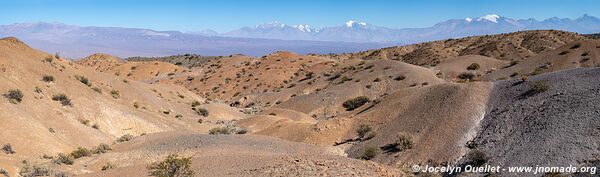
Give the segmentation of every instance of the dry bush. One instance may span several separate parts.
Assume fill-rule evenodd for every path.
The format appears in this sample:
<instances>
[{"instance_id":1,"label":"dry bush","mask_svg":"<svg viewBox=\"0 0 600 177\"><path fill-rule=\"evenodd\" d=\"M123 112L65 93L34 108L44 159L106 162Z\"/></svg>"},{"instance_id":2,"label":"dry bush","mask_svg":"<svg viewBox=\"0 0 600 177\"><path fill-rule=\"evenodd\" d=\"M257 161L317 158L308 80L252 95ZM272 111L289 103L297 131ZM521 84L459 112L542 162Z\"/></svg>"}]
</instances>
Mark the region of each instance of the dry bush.
<instances>
[{"instance_id":1,"label":"dry bush","mask_svg":"<svg viewBox=\"0 0 600 177\"><path fill-rule=\"evenodd\" d=\"M347 111L351 111L369 102L370 100L368 97L364 96L361 96L351 99L348 100L343 103L343 107L346 108Z\"/></svg>"},{"instance_id":2,"label":"dry bush","mask_svg":"<svg viewBox=\"0 0 600 177\"><path fill-rule=\"evenodd\" d=\"M192 162L190 157L186 158L184 157L180 158L175 154L170 154L165 160L160 162L156 162L146 167L149 171L149 176L166 177L191 177L195 174L193 171L191 166Z\"/></svg>"}]
</instances>

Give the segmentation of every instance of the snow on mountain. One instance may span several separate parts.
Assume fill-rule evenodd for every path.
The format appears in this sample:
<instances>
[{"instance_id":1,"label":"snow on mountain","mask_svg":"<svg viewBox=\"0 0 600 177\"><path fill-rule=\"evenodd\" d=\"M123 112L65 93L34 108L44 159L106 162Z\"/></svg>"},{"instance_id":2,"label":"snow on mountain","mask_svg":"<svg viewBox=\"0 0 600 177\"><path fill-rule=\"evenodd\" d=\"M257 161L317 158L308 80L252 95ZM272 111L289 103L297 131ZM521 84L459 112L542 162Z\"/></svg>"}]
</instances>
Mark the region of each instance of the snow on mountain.
<instances>
[{"instance_id":1,"label":"snow on mountain","mask_svg":"<svg viewBox=\"0 0 600 177\"><path fill-rule=\"evenodd\" d=\"M478 18L477 17L477 21L479 21L486 20L494 23L498 23L498 21L497 21L500 17L499 15L493 14L488 14L490 15L485 15Z\"/></svg>"},{"instance_id":2,"label":"snow on mountain","mask_svg":"<svg viewBox=\"0 0 600 177\"><path fill-rule=\"evenodd\" d=\"M395 29L378 26L355 20L349 20L342 26L325 27L320 29L310 28L306 25L296 25L292 26L286 25L280 23L272 24L267 28L260 28L259 25L253 29L247 27L222 34L222 36L252 38L262 38L292 40L342 41L349 42L380 42L405 43L413 43L434 40L463 37L467 36L504 33L525 30L548 29L564 30L581 33L595 33L600 32L600 19L586 14L581 17L576 19L560 18L555 17L540 21L532 18L517 20L495 14L488 14L477 17L472 17L461 19L452 19L438 23L430 27L420 28L413 28Z\"/></svg>"}]
</instances>

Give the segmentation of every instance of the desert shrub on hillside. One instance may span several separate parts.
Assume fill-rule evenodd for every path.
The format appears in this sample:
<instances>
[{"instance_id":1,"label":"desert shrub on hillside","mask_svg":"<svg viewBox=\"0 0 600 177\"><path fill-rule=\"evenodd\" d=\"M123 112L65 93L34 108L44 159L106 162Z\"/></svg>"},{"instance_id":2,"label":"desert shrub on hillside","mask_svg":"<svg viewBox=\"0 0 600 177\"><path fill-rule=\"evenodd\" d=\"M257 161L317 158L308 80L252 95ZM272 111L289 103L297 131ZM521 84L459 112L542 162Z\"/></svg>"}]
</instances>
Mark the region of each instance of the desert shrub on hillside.
<instances>
[{"instance_id":1,"label":"desert shrub on hillside","mask_svg":"<svg viewBox=\"0 0 600 177\"><path fill-rule=\"evenodd\" d=\"M54 163L59 165L63 164L68 165L72 165L74 162L74 157L71 157L73 156L67 154L59 153L54 161Z\"/></svg>"},{"instance_id":2,"label":"desert shrub on hillside","mask_svg":"<svg viewBox=\"0 0 600 177\"><path fill-rule=\"evenodd\" d=\"M194 101L191 103L191 107L196 107L202 104L198 101Z\"/></svg>"},{"instance_id":3,"label":"desert shrub on hillside","mask_svg":"<svg viewBox=\"0 0 600 177\"><path fill-rule=\"evenodd\" d=\"M54 77L49 75L45 75L42 77L42 81L47 82L53 82L54 81Z\"/></svg>"},{"instance_id":4,"label":"desert shrub on hillside","mask_svg":"<svg viewBox=\"0 0 600 177\"><path fill-rule=\"evenodd\" d=\"M376 78L372 81L375 82L380 82L382 80L380 78Z\"/></svg>"},{"instance_id":5,"label":"desert shrub on hillside","mask_svg":"<svg viewBox=\"0 0 600 177\"><path fill-rule=\"evenodd\" d=\"M52 100L57 101L58 101L64 106L72 106L72 104L70 98L64 94L57 94L52 97Z\"/></svg>"},{"instance_id":6,"label":"desert shrub on hillside","mask_svg":"<svg viewBox=\"0 0 600 177\"><path fill-rule=\"evenodd\" d=\"M340 77L341 75L341 73L337 72L333 74L326 79L328 81L332 81Z\"/></svg>"},{"instance_id":7,"label":"desert shrub on hillside","mask_svg":"<svg viewBox=\"0 0 600 177\"><path fill-rule=\"evenodd\" d=\"M226 135L234 133L235 130L229 127L216 127L214 128L213 128L209 130L209 134L214 135L220 134L224 134Z\"/></svg>"},{"instance_id":8,"label":"desert shrub on hillside","mask_svg":"<svg viewBox=\"0 0 600 177\"><path fill-rule=\"evenodd\" d=\"M481 66L477 63L473 63L466 68L468 70L478 70L480 67Z\"/></svg>"},{"instance_id":9,"label":"desert shrub on hillside","mask_svg":"<svg viewBox=\"0 0 600 177\"><path fill-rule=\"evenodd\" d=\"M550 85L547 82L543 81L536 81L531 87L530 91L532 91L534 93L539 93L544 92L550 89Z\"/></svg>"},{"instance_id":10,"label":"desert shrub on hillside","mask_svg":"<svg viewBox=\"0 0 600 177\"><path fill-rule=\"evenodd\" d=\"M35 165L31 166L28 164L26 164L20 169L19 174L20 176L25 177L47 176L50 176L51 172L51 170L45 167Z\"/></svg>"},{"instance_id":11,"label":"desert shrub on hillside","mask_svg":"<svg viewBox=\"0 0 600 177\"><path fill-rule=\"evenodd\" d=\"M109 169L113 169L116 168L116 165L113 164L109 162L106 163L106 164L102 166L101 170L104 171Z\"/></svg>"},{"instance_id":12,"label":"desert shrub on hillside","mask_svg":"<svg viewBox=\"0 0 600 177\"><path fill-rule=\"evenodd\" d=\"M186 158L182 157L178 157L178 155L174 154L170 154L165 160L160 162L156 162L146 167L149 171L149 176L164 177L191 177L195 174L191 167L192 162L190 157Z\"/></svg>"},{"instance_id":13,"label":"desert shrub on hillside","mask_svg":"<svg viewBox=\"0 0 600 177\"><path fill-rule=\"evenodd\" d=\"M203 117L207 117L209 114L208 110L204 108L196 108L195 110L197 114L203 116Z\"/></svg>"},{"instance_id":14,"label":"desert shrub on hillside","mask_svg":"<svg viewBox=\"0 0 600 177\"><path fill-rule=\"evenodd\" d=\"M465 72L461 73L458 77L459 79L468 80L469 80L469 81L474 79L475 78L475 74L468 72Z\"/></svg>"},{"instance_id":15,"label":"desert shrub on hillside","mask_svg":"<svg viewBox=\"0 0 600 177\"><path fill-rule=\"evenodd\" d=\"M96 92L101 94L102 92L101 88L97 87L93 87L92 90L94 90Z\"/></svg>"},{"instance_id":16,"label":"desert shrub on hillside","mask_svg":"<svg viewBox=\"0 0 600 177\"><path fill-rule=\"evenodd\" d=\"M483 165L488 162L487 161L489 157L487 155L484 151L475 149L477 150L473 150L469 151L466 157L466 163L470 165L478 167Z\"/></svg>"},{"instance_id":17,"label":"desert shrub on hillside","mask_svg":"<svg viewBox=\"0 0 600 177\"><path fill-rule=\"evenodd\" d=\"M70 153L71 156L76 159L83 157L87 157L92 155L92 151L91 151L86 148L82 147L78 147L78 148Z\"/></svg>"},{"instance_id":18,"label":"desert shrub on hillside","mask_svg":"<svg viewBox=\"0 0 600 177\"><path fill-rule=\"evenodd\" d=\"M100 154L108 152L110 150L112 150L108 144L102 143L97 146L93 148L92 153L95 154Z\"/></svg>"},{"instance_id":19,"label":"desert shrub on hillside","mask_svg":"<svg viewBox=\"0 0 600 177\"><path fill-rule=\"evenodd\" d=\"M343 103L343 107L346 108L347 111L351 111L369 102L370 100L368 97L364 96L361 96L351 99L348 100Z\"/></svg>"},{"instance_id":20,"label":"desert shrub on hillside","mask_svg":"<svg viewBox=\"0 0 600 177\"><path fill-rule=\"evenodd\" d=\"M111 92L110 92L112 97L115 99L116 99L120 98L120 94L118 90L111 90Z\"/></svg>"},{"instance_id":21,"label":"desert shrub on hillside","mask_svg":"<svg viewBox=\"0 0 600 177\"><path fill-rule=\"evenodd\" d=\"M558 55L564 55L570 53L570 52L565 50L565 51L560 52Z\"/></svg>"},{"instance_id":22,"label":"desert shrub on hillside","mask_svg":"<svg viewBox=\"0 0 600 177\"><path fill-rule=\"evenodd\" d=\"M411 137L409 136L411 135L405 134L404 133L399 135L398 136L394 144L397 150L398 149L399 151L403 151L408 149L412 149L413 145L413 142Z\"/></svg>"},{"instance_id":23,"label":"desert shrub on hillside","mask_svg":"<svg viewBox=\"0 0 600 177\"><path fill-rule=\"evenodd\" d=\"M4 146L3 144L2 151L6 154L14 154L15 152L13 149L11 144L5 144Z\"/></svg>"},{"instance_id":24,"label":"desert shrub on hillside","mask_svg":"<svg viewBox=\"0 0 600 177\"><path fill-rule=\"evenodd\" d=\"M581 43L577 43L573 45L570 49L576 49L581 47L583 45Z\"/></svg>"},{"instance_id":25,"label":"desert shrub on hillside","mask_svg":"<svg viewBox=\"0 0 600 177\"><path fill-rule=\"evenodd\" d=\"M17 104L21 102L24 96L22 92L21 91L17 89L12 89L14 90L9 90L8 92L4 94L4 97L8 99L10 103Z\"/></svg>"},{"instance_id":26,"label":"desert shrub on hillside","mask_svg":"<svg viewBox=\"0 0 600 177\"><path fill-rule=\"evenodd\" d=\"M356 130L357 135L360 140L362 140L369 139L374 137L374 133L372 127L369 125L361 124Z\"/></svg>"},{"instance_id":27,"label":"desert shrub on hillside","mask_svg":"<svg viewBox=\"0 0 600 177\"><path fill-rule=\"evenodd\" d=\"M395 76L394 80L399 81L406 79L406 76L402 75L400 75L396 77Z\"/></svg>"},{"instance_id":28,"label":"desert shrub on hillside","mask_svg":"<svg viewBox=\"0 0 600 177\"><path fill-rule=\"evenodd\" d=\"M4 176L5 177L10 177L10 176L7 170L0 168L0 174Z\"/></svg>"},{"instance_id":29,"label":"desert shrub on hillside","mask_svg":"<svg viewBox=\"0 0 600 177\"><path fill-rule=\"evenodd\" d=\"M367 147L363 152L361 156L359 157L362 159L366 160L370 160L376 157L378 153L379 150L377 148L373 147Z\"/></svg>"},{"instance_id":30,"label":"desert shrub on hillside","mask_svg":"<svg viewBox=\"0 0 600 177\"><path fill-rule=\"evenodd\" d=\"M88 86L88 87L92 85L88 78L87 78L84 76L77 75L74 77L82 83Z\"/></svg>"},{"instance_id":31,"label":"desert shrub on hillside","mask_svg":"<svg viewBox=\"0 0 600 177\"><path fill-rule=\"evenodd\" d=\"M126 135L122 135L119 139L118 137L117 142L124 142L132 140L134 137L133 135L129 134L124 134Z\"/></svg>"}]
</instances>

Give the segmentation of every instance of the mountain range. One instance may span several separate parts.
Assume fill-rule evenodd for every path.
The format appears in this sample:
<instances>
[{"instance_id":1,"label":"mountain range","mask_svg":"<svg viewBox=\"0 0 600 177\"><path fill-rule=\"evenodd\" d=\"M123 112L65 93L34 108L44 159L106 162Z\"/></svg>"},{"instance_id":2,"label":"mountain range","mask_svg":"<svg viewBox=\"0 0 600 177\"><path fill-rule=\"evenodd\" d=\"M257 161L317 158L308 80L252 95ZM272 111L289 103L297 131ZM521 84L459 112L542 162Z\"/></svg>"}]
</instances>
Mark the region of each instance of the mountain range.
<instances>
[{"instance_id":1,"label":"mountain range","mask_svg":"<svg viewBox=\"0 0 600 177\"><path fill-rule=\"evenodd\" d=\"M245 27L232 31L221 33L211 30L205 30L193 32L165 31L158 31L149 29L114 27L74 26L57 22L17 23L5 25L0 25L0 37L14 36L26 42L33 47L41 49L45 51L58 52L67 57L74 58L80 58L97 52L110 53L120 57L143 56L161 56L188 53L194 53L204 55L228 55L238 53L256 56L264 55L279 50L285 50L303 54L312 53L331 53L354 52L391 46L411 44L428 41L469 36L505 33L526 30L549 29L562 30L580 33L591 33L600 32L600 18L587 15L574 19L562 18L555 17L540 21L531 18L519 20L492 14L474 18L456 19L449 20L424 28L410 28L396 29L383 27L360 21L351 20L340 26L317 28L310 25L289 25L277 22L261 24L253 27Z\"/></svg>"},{"instance_id":2,"label":"mountain range","mask_svg":"<svg viewBox=\"0 0 600 177\"><path fill-rule=\"evenodd\" d=\"M246 27L236 30L219 34L212 32L210 36L219 36L253 38L259 38L293 40L334 41L357 42L373 42L396 43L415 43L442 39L491 34L496 34L527 30L543 30L548 29L561 30L582 33L593 33L600 32L600 19L586 14L576 19L562 18L554 17L540 21L532 18L516 20L512 18L505 17L494 14L490 14L478 17L461 19L452 19L438 23L430 27L420 28L409 28L395 29L386 27L378 26L364 22L351 20L340 26L317 28L310 27L310 25L289 25L277 22L263 24L252 27Z\"/></svg>"}]
</instances>

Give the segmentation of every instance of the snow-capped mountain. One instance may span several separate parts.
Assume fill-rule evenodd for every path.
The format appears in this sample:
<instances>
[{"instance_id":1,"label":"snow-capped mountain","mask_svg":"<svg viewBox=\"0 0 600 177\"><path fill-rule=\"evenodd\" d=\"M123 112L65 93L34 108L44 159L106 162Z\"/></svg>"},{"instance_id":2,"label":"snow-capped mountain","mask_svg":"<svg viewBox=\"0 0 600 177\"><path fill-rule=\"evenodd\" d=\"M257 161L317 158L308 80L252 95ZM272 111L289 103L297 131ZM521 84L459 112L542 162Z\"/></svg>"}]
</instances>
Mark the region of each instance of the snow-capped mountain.
<instances>
[{"instance_id":1,"label":"snow-capped mountain","mask_svg":"<svg viewBox=\"0 0 600 177\"><path fill-rule=\"evenodd\" d=\"M321 53L352 52L389 46L391 44L373 43L357 43L322 41L294 41L271 39L257 39L226 37L219 37L215 31L206 30L196 34L173 31L159 31L147 29L112 27L86 27L70 25L59 23L49 23L39 22L37 23L18 23L7 25L0 25L0 38L11 36L17 37L33 47L52 53L60 52L62 56L74 58L81 58L94 53L108 53L122 57L137 56L160 56L187 53L193 53L205 55L228 55L238 53L257 56L264 55L279 50L285 50L300 53ZM278 24L271 24L256 27L266 29L276 27L306 33L316 32L316 30L304 25L295 27Z\"/></svg>"},{"instance_id":2,"label":"snow-capped mountain","mask_svg":"<svg viewBox=\"0 0 600 177\"><path fill-rule=\"evenodd\" d=\"M452 19L438 23L430 27L422 28L413 28L395 29L377 26L365 22L354 20L347 21L345 24L338 26L318 28L308 28L311 30L306 30L308 25L295 25L291 26L280 23L272 23L243 28L218 35L232 37L280 39L287 40L305 40L328 41L363 42L377 42L412 43L441 39L454 38L476 35L494 34L512 32L522 30L551 29L571 31L581 33L595 33L600 32L600 19L586 14L579 18L573 20L566 18L561 19L556 17L540 21L531 18L527 19L517 20L495 14L489 14L478 17L472 17L461 19Z\"/></svg>"}]
</instances>

